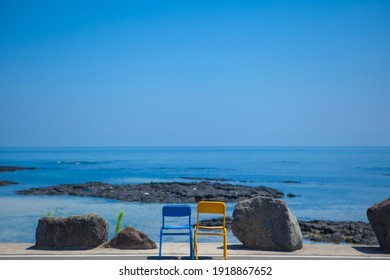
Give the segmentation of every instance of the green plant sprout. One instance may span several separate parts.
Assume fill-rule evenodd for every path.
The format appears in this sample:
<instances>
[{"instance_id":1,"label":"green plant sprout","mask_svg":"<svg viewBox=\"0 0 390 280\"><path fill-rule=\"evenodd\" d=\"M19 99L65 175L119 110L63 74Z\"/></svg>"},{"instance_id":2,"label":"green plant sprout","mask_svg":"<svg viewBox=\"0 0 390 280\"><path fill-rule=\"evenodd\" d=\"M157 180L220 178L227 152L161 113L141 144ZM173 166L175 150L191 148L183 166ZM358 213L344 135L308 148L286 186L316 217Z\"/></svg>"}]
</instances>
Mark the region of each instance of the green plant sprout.
<instances>
[{"instance_id":1,"label":"green plant sprout","mask_svg":"<svg viewBox=\"0 0 390 280\"><path fill-rule=\"evenodd\" d=\"M52 209L48 209L47 214L46 212L46 217L58 217L62 215L63 213L61 212L59 207L56 207L54 210L54 212Z\"/></svg>"},{"instance_id":2,"label":"green plant sprout","mask_svg":"<svg viewBox=\"0 0 390 280\"><path fill-rule=\"evenodd\" d=\"M117 214L116 219L115 232L115 236L116 235L120 233L122 231L123 227L123 221L124 213L125 212L121 211Z\"/></svg>"}]
</instances>

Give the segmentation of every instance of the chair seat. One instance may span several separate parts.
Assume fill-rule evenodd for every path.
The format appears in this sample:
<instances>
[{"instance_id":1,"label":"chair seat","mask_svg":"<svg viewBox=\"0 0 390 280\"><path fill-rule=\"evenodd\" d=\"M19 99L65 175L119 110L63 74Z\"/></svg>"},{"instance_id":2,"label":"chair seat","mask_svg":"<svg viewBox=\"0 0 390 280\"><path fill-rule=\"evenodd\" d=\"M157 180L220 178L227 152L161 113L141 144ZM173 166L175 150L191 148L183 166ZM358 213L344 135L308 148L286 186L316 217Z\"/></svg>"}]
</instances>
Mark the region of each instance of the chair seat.
<instances>
[{"instance_id":1,"label":"chair seat","mask_svg":"<svg viewBox=\"0 0 390 280\"><path fill-rule=\"evenodd\" d=\"M201 235L214 236L225 236L225 235L224 233L220 233L206 232L197 232L197 235Z\"/></svg>"},{"instance_id":2,"label":"chair seat","mask_svg":"<svg viewBox=\"0 0 390 280\"><path fill-rule=\"evenodd\" d=\"M164 225L166 226L161 227L161 229L166 230L178 230L176 229L190 230L190 227L188 226L168 226Z\"/></svg>"},{"instance_id":3,"label":"chair seat","mask_svg":"<svg viewBox=\"0 0 390 280\"><path fill-rule=\"evenodd\" d=\"M223 230L224 228L224 226L202 226L198 225L200 226L196 226L197 229L208 230Z\"/></svg>"}]
</instances>

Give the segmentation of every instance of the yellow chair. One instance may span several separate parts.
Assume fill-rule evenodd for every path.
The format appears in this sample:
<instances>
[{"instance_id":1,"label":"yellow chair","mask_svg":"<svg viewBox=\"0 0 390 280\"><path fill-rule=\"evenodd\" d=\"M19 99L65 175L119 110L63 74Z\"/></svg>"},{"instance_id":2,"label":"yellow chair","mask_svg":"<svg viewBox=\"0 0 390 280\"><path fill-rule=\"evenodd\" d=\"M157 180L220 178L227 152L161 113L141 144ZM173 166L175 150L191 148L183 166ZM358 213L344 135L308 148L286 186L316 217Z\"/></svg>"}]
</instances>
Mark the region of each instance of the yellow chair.
<instances>
[{"instance_id":1,"label":"yellow chair","mask_svg":"<svg viewBox=\"0 0 390 280\"><path fill-rule=\"evenodd\" d=\"M194 228L194 247L195 259L198 259L198 251L197 236L200 235L219 236L223 236L224 246L224 257L227 261L227 240L226 217L226 207L225 203L216 201L201 201L198 203L197 214L197 220L196 225ZM205 226L199 224L200 220L199 221L200 214L219 214L223 215L223 221L222 225L218 226Z\"/></svg>"}]
</instances>

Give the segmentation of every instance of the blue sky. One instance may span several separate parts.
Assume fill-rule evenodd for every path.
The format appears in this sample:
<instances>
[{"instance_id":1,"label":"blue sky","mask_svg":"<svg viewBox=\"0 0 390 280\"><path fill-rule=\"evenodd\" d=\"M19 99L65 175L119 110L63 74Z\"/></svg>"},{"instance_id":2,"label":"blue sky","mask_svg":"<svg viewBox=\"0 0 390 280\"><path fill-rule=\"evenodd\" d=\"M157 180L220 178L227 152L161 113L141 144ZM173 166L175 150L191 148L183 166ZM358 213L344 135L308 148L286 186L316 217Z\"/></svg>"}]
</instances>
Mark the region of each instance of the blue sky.
<instances>
[{"instance_id":1,"label":"blue sky","mask_svg":"<svg viewBox=\"0 0 390 280\"><path fill-rule=\"evenodd\" d=\"M203 146L390 145L390 1L384 1L168 1L34 1L0 0L0 146Z\"/></svg>"}]
</instances>

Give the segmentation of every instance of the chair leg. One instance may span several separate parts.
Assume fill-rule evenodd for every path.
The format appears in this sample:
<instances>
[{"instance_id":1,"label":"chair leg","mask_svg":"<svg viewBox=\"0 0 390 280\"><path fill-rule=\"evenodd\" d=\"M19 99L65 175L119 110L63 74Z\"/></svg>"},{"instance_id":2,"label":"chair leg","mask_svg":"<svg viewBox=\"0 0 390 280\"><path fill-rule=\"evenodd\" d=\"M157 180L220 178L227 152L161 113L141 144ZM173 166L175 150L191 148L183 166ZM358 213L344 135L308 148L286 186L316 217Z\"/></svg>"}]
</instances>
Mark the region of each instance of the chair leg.
<instances>
[{"instance_id":1,"label":"chair leg","mask_svg":"<svg viewBox=\"0 0 390 280\"><path fill-rule=\"evenodd\" d=\"M162 253L162 239L163 233L161 229L160 232L160 239L159 254L159 258L161 261Z\"/></svg>"},{"instance_id":2,"label":"chair leg","mask_svg":"<svg viewBox=\"0 0 390 280\"><path fill-rule=\"evenodd\" d=\"M227 252L227 233L225 228L224 231L224 257L226 261L228 259Z\"/></svg>"},{"instance_id":3,"label":"chair leg","mask_svg":"<svg viewBox=\"0 0 390 280\"><path fill-rule=\"evenodd\" d=\"M194 247L195 259L198 260L198 255L197 240L197 230L195 227L194 234Z\"/></svg>"},{"instance_id":4,"label":"chair leg","mask_svg":"<svg viewBox=\"0 0 390 280\"><path fill-rule=\"evenodd\" d=\"M190 237L190 257L193 261L194 257L193 247L192 238L192 232L190 229L189 239Z\"/></svg>"}]
</instances>

